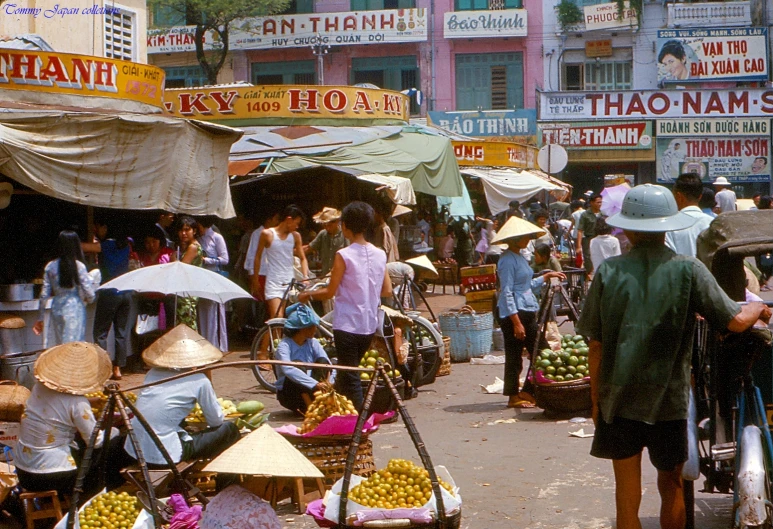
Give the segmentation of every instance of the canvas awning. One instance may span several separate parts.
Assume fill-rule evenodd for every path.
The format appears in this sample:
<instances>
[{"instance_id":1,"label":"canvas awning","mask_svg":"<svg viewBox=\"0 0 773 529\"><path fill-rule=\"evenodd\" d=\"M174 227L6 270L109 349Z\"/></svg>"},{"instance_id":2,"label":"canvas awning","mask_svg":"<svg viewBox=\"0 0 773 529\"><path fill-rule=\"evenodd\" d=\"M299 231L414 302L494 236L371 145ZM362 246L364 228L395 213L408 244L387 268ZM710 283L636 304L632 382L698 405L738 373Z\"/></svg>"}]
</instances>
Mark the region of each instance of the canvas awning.
<instances>
[{"instance_id":1,"label":"canvas awning","mask_svg":"<svg viewBox=\"0 0 773 529\"><path fill-rule=\"evenodd\" d=\"M230 147L242 134L239 130L212 124L164 116L108 112L84 112L60 110L21 110L17 108L0 108L0 173L40 193L75 203L100 207L128 209L158 209L195 215L216 215L223 218L233 217L235 212L231 199L227 170Z\"/></svg>"},{"instance_id":2,"label":"canvas awning","mask_svg":"<svg viewBox=\"0 0 773 529\"><path fill-rule=\"evenodd\" d=\"M510 201L517 200L521 202L528 200L544 190L563 197L566 193L568 188L549 181L529 171L523 170L519 171L510 169L464 169L464 174L475 177L481 180L491 213L495 215L507 210Z\"/></svg>"}]
</instances>

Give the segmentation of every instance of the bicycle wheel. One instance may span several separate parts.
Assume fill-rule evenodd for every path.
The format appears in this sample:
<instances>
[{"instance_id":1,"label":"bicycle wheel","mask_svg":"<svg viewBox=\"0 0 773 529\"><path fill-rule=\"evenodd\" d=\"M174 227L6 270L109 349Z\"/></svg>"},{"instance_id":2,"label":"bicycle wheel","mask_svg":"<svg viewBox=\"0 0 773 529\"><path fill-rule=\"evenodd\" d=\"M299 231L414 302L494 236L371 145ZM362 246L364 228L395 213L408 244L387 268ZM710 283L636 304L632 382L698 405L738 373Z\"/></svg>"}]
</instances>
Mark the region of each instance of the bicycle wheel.
<instances>
[{"instance_id":1,"label":"bicycle wheel","mask_svg":"<svg viewBox=\"0 0 773 529\"><path fill-rule=\"evenodd\" d=\"M279 322L267 323L256 335L252 343L250 353L250 360L266 359L273 360L275 350L283 336L283 323ZM252 368L253 373L261 386L272 393L277 393L276 384L277 378L274 366L265 366L253 365Z\"/></svg>"},{"instance_id":2,"label":"bicycle wheel","mask_svg":"<svg viewBox=\"0 0 773 529\"><path fill-rule=\"evenodd\" d=\"M442 336L431 322L422 317L414 318L412 329L411 348L408 359L408 365L413 369L418 363L417 372L414 378L416 387L420 387L434 382L439 368L442 362L443 348Z\"/></svg>"}]
</instances>

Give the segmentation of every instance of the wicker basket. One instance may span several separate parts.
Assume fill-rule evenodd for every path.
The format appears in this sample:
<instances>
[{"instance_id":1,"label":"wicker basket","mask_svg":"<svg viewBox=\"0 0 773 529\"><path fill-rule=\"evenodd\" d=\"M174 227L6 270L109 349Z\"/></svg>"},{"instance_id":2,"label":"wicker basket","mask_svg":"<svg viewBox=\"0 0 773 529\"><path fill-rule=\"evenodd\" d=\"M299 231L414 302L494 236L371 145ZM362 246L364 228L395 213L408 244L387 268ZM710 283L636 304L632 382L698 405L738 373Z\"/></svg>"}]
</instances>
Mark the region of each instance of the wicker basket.
<instances>
[{"instance_id":1,"label":"wicker basket","mask_svg":"<svg viewBox=\"0 0 773 529\"><path fill-rule=\"evenodd\" d=\"M351 440L351 436L323 436L311 437L283 436L324 474L325 485L328 489L344 475L348 449ZM373 448L372 441L366 437L360 441L353 468L353 473L360 476L368 477L376 471L376 467L373 455Z\"/></svg>"},{"instance_id":2,"label":"wicker basket","mask_svg":"<svg viewBox=\"0 0 773 529\"><path fill-rule=\"evenodd\" d=\"M450 311L439 315L439 322L442 333L451 339L451 360L455 362L465 362L474 357L480 357L490 352L492 343L493 321L493 316L492 312L482 313L477 313L470 308L466 306L458 311Z\"/></svg>"},{"instance_id":3,"label":"wicker basket","mask_svg":"<svg viewBox=\"0 0 773 529\"><path fill-rule=\"evenodd\" d=\"M24 411L26 400L31 394L30 390L23 386L12 380L0 381L0 421L4 421L19 422Z\"/></svg>"},{"instance_id":4,"label":"wicker basket","mask_svg":"<svg viewBox=\"0 0 773 529\"><path fill-rule=\"evenodd\" d=\"M547 411L559 413L574 413L591 410L592 409L590 382L586 380L580 380L576 381L556 382L549 384L534 384L534 394L537 406Z\"/></svg>"},{"instance_id":5,"label":"wicker basket","mask_svg":"<svg viewBox=\"0 0 773 529\"><path fill-rule=\"evenodd\" d=\"M446 376L451 374L451 357L450 353L451 345L451 338L445 336L443 337L444 351L444 356L441 364L437 371L436 376Z\"/></svg>"}]
</instances>

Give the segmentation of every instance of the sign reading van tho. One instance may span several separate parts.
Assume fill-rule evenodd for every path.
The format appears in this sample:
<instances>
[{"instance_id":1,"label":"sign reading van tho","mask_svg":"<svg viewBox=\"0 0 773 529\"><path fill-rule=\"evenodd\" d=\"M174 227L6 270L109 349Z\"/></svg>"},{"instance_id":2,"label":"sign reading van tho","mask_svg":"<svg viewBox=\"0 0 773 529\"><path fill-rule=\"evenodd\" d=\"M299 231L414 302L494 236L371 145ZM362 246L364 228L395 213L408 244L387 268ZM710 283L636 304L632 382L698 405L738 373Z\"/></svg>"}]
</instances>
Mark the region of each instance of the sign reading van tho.
<instances>
[{"instance_id":1,"label":"sign reading van tho","mask_svg":"<svg viewBox=\"0 0 773 529\"><path fill-rule=\"evenodd\" d=\"M162 69L152 66L108 58L41 51L0 49L0 91L6 91L6 97L16 100L53 104L64 104L76 106L92 106L92 104L56 96L79 96L105 98L96 106L143 111L156 111L163 106L163 91L165 75ZM122 100L112 105L105 103L107 99ZM127 108L128 102L139 103L134 108Z\"/></svg>"},{"instance_id":2,"label":"sign reading van tho","mask_svg":"<svg viewBox=\"0 0 773 529\"><path fill-rule=\"evenodd\" d=\"M409 120L409 97L401 93L387 90L339 86L277 85L273 86L246 86L193 89L170 89L165 92L165 105L168 112L177 116L208 121L224 122L233 125L301 123L311 121L322 124L326 121L335 121L338 125L348 121L355 123L403 123Z\"/></svg>"}]
</instances>

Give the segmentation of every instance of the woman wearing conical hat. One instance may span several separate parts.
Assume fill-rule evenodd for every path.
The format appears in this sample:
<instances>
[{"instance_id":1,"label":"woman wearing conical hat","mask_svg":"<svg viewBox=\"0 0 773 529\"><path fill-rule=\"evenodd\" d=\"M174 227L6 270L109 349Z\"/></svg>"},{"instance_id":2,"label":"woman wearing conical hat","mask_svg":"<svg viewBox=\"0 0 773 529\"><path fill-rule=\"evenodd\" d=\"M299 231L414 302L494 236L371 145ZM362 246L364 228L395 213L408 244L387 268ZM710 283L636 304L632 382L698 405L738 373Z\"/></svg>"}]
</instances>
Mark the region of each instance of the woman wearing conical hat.
<instances>
[{"instance_id":1,"label":"woman wearing conical hat","mask_svg":"<svg viewBox=\"0 0 773 529\"><path fill-rule=\"evenodd\" d=\"M48 349L35 361L34 374L37 381L26 403L26 408L21 420L19 439L14 454L14 461L21 486L28 491L40 491L57 490L60 494L71 492L75 482L82 450L89 440L96 425L90 402L84 395L101 390L111 375L112 363L106 352L96 345L84 342L71 342ZM90 472L84 486L98 485L97 475ZM101 430L94 446L98 450L104 442ZM72 448L77 439L80 448L76 450ZM90 470L95 472L99 465L93 464Z\"/></svg>"},{"instance_id":2,"label":"woman wearing conical hat","mask_svg":"<svg viewBox=\"0 0 773 529\"><path fill-rule=\"evenodd\" d=\"M212 457L239 440L238 428L231 422L226 421L211 382L203 373L196 374L142 389L135 404L156 434L174 462ZM171 377L187 370L202 367L218 361L222 358L222 352L185 324L181 324L155 342L142 353L143 360L152 367L144 379L145 384ZM131 422L146 461L153 465L166 465L166 461L147 432L135 418ZM208 427L205 431L189 434L180 425L198 403L201 408ZM136 460L136 454L132 444L128 438L123 447L128 455Z\"/></svg>"}]
</instances>

